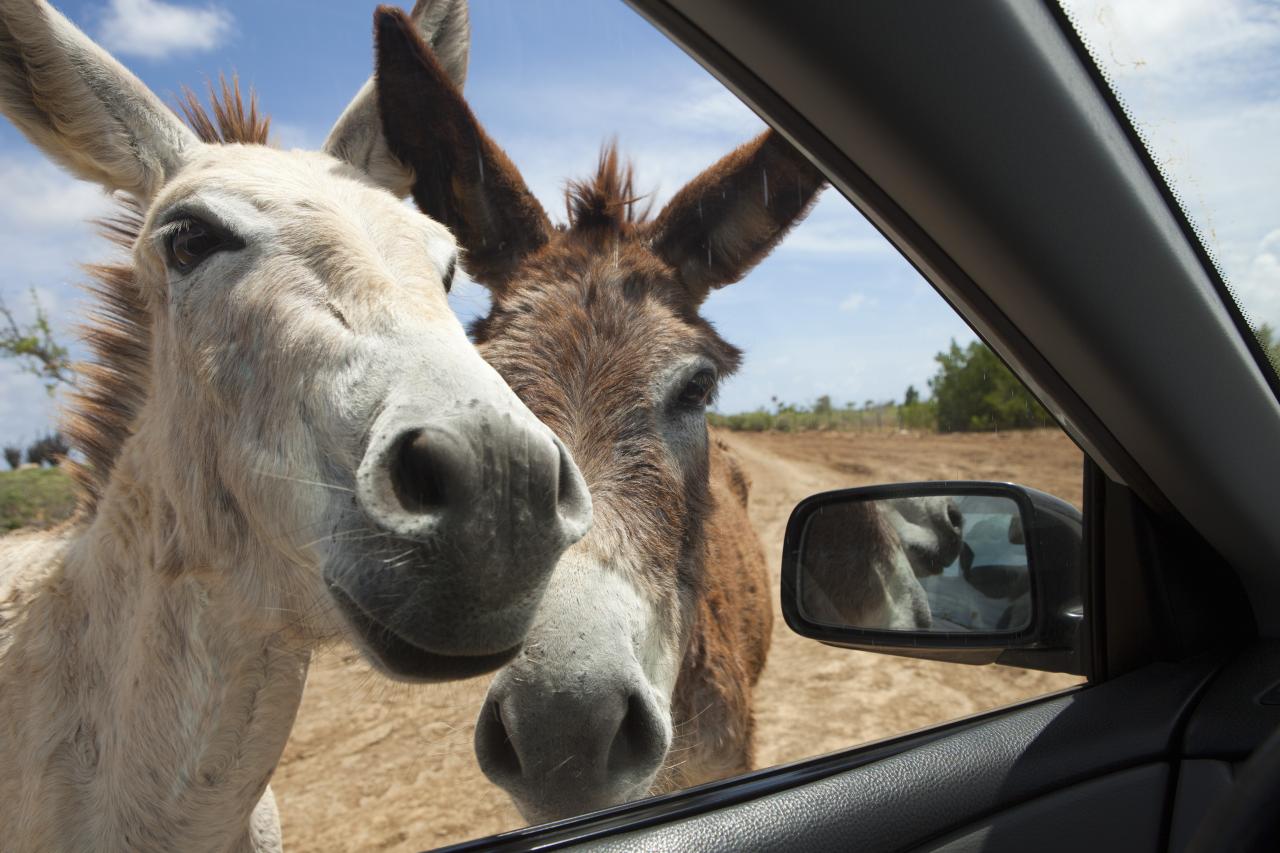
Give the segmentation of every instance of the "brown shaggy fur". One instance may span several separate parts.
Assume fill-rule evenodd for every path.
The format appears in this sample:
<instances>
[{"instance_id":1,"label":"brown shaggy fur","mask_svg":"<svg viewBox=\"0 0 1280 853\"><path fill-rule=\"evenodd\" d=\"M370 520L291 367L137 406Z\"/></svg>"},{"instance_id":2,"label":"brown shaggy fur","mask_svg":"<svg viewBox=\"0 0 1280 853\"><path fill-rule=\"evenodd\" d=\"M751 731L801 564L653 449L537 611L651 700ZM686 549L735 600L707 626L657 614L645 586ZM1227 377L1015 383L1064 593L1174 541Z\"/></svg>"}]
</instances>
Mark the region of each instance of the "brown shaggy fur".
<instances>
[{"instance_id":1,"label":"brown shaggy fur","mask_svg":"<svg viewBox=\"0 0 1280 853\"><path fill-rule=\"evenodd\" d=\"M86 287L94 303L78 332L92 354L92 360L76 365L79 382L61 426L72 448L83 454L83 461L69 460L68 469L78 489L78 517L91 516L110 477L111 470L145 400L150 360L150 324L147 304L135 280L132 263L126 262L85 265L92 280ZM178 108L188 124L206 144L268 144L270 118L259 114L256 97L251 91L246 106L237 78L220 78L220 94L210 81L208 91L212 117L194 92L185 88ZM119 213L98 223L104 236L126 251L131 251L142 226L142 212L133 200L121 195Z\"/></svg>"},{"instance_id":2,"label":"brown shaggy fur","mask_svg":"<svg viewBox=\"0 0 1280 853\"><path fill-rule=\"evenodd\" d=\"M621 159L616 140L605 146L601 154L594 179L587 181L569 181L565 192L566 210L571 226L576 230L584 232L599 229L622 237L633 225L649 220L652 206L651 201L642 208L637 205L646 197L635 193L632 164Z\"/></svg>"},{"instance_id":3,"label":"brown shaggy fur","mask_svg":"<svg viewBox=\"0 0 1280 853\"><path fill-rule=\"evenodd\" d=\"M605 146L593 179L567 185L568 226L554 227L505 153L491 140L440 66L401 15L388 10L377 20L379 104L389 147L419 175L411 192L420 209L451 227L466 253L465 268L492 292L492 310L471 328L482 353L532 411L564 440L587 479L595 510L595 527L583 544L603 566L630 566L627 577L657 609L682 656L671 708L677 741L657 784L667 790L751 768L752 689L765 663L773 619L763 555L746 513L747 481L721 444L684 433L670 440L665 432L681 421L670 400L653 400L676 366L701 358L721 380L736 370L741 356L698 311L709 290L742 279L808 210L824 183L821 174L772 130L745 144L693 180L653 219L634 188L633 174L613 144Z\"/></svg>"}]
</instances>

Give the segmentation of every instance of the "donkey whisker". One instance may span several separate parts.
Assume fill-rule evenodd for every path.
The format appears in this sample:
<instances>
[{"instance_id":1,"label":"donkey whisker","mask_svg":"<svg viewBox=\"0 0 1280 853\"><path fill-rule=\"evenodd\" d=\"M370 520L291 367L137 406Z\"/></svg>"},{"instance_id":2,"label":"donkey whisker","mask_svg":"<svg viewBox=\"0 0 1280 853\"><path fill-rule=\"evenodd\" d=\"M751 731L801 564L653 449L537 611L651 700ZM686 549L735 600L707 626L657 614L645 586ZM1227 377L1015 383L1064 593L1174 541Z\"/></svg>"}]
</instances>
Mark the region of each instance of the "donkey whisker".
<instances>
[{"instance_id":1,"label":"donkey whisker","mask_svg":"<svg viewBox=\"0 0 1280 853\"><path fill-rule=\"evenodd\" d=\"M333 484L293 477L275 472L268 471L264 469L255 469L254 473L283 481L313 486L321 488L353 494L356 493L354 489Z\"/></svg>"}]
</instances>

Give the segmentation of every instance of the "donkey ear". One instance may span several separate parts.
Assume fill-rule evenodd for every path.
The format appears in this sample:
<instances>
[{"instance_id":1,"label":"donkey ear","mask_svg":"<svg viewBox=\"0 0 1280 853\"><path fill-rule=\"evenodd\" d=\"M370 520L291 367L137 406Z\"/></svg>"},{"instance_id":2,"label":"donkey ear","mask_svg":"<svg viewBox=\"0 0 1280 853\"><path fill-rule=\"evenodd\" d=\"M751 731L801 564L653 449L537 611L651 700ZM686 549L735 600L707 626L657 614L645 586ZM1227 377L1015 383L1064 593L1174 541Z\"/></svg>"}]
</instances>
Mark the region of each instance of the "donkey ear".
<instances>
[{"instance_id":1,"label":"donkey ear","mask_svg":"<svg viewBox=\"0 0 1280 853\"><path fill-rule=\"evenodd\" d=\"M200 142L145 85L43 0L0 0L0 108L30 141L77 176L113 190L124 190L141 199L149 199L182 165Z\"/></svg>"},{"instance_id":2,"label":"donkey ear","mask_svg":"<svg viewBox=\"0 0 1280 853\"><path fill-rule=\"evenodd\" d=\"M384 133L391 152L414 171L412 194L420 210L450 228L465 251L465 266L472 279L493 289L502 288L522 258L546 244L552 229L547 216L505 153L488 137L448 75L401 11L383 6L376 15L377 54L377 89Z\"/></svg>"},{"instance_id":3,"label":"donkey ear","mask_svg":"<svg viewBox=\"0 0 1280 853\"><path fill-rule=\"evenodd\" d=\"M670 201L648 229L653 251L676 270L696 304L700 304L712 290L738 281L768 254L790 229L805 216L826 181L818 170L772 129L740 147L690 182Z\"/></svg>"},{"instance_id":4,"label":"donkey ear","mask_svg":"<svg viewBox=\"0 0 1280 853\"><path fill-rule=\"evenodd\" d=\"M374 81L371 76L336 122L323 146L323 150L363 170L374 180L400 197L409 195L413 173L389 153L383 136ZM467 0L417 0L409 16L412 23L433 48L450 80L461 90L464 86L468 66L470 39L470 24Z\"/></svg>"}]
</instances>

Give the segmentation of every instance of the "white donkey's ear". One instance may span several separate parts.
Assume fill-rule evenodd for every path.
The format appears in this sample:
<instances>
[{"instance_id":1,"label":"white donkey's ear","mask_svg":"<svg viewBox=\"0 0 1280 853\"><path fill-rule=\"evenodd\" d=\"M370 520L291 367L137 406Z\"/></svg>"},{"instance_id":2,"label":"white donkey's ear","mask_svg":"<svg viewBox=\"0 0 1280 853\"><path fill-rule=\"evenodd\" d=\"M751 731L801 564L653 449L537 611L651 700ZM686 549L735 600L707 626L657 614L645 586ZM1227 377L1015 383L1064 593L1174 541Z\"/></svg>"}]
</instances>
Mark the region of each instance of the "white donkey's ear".
<instances>
[{"instance_id":1,"label":"white donkey's ear","mask_svg":"<svg viewBox=\"0 0 1280 853\"><path fill-rule=\"evenodd\" d=\"M0 109L36 145L79 177L145 199L152 197L201 143L144 84L43 0L0 0Z\"/></svg>"},{"instance_id":2,"label":"white donkey's ear","mask_svg":"<svg viewBox=\"0 0 1280 853\"><path fill-rule=\"evenodd\" d=\"M384 139L374 78L370 77L336 122L323 146L326 152L361 169L375 181L401 198L409 195L414 173L391 154ZM470 24L467 0L417 0L410 14L410 18L460 92L463 88L467 72L470 42Z\"/></svg>"}]
</instances>

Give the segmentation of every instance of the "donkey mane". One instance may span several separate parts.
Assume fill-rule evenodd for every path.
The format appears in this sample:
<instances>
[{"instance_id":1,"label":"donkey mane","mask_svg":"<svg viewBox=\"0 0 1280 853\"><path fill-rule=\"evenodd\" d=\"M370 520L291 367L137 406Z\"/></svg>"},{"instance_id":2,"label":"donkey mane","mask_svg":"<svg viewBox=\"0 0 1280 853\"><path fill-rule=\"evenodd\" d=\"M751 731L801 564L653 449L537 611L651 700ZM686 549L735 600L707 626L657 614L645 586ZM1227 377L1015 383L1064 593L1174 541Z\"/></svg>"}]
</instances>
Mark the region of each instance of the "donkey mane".
<instances>
[{"instance_id":1,"label":"donkey mane","mask_svg":"<svg viewBox=\"0 0 1280 853\"><path fill-rule=\"evenodd\" d=\"M80 383L72 395L62 426L70 447L83 453L83 462L68 458L68 467L77 491L77 518L91 518L106 487L115 462L146 399L149 378L151 338L148 304L137 284L132 262L84 265L91 279L85 286L93 304L77 332L90 351L92 358L77 365ZM268 144L270 117L259 113L256 94L250 91L246 106L237 78L219 77L220 93L210 81L207 85L212 117L194 92L185 87L176 108L203 143L211 144ZM131 250L142 229L143 211L133 199L120 195L118 213L96 222L102 235L126 251Z\"/></svg>"},{"instance_id":2,"label":"donkey mane","mask_svg":"<svg viewBox=\"0 0 1280 853\"><path fill-rule=\"evenodd\" d=\"M634 186L634 168L632 163L619 155L617 140L612 140L602 147L595 176L587 181L567 181L565 193L566 206L570 228L575 231L610 232L619 236L627 235L634 226L648 222L652 209L653 199L651 194L637 195ZM638 204L647 198L647 203L642 207Z\"/></svg>"},{"instance_id":3,"label":"donkey mane","mask_svg":"<svg viewBox=\"0 0 1280 853\"><path fill-rule=\"evenodd\" d=\"M270 116L259 114L256 94L250 89L247 109L243 99L238 78L234 74L230 82L223 76L219 77L221 93L216 92L211 81L206 84L213 113L212 119L194 92L184 85L178 107L187 123L205 144L269 144Z\"/></svg>"}]
</instances>

